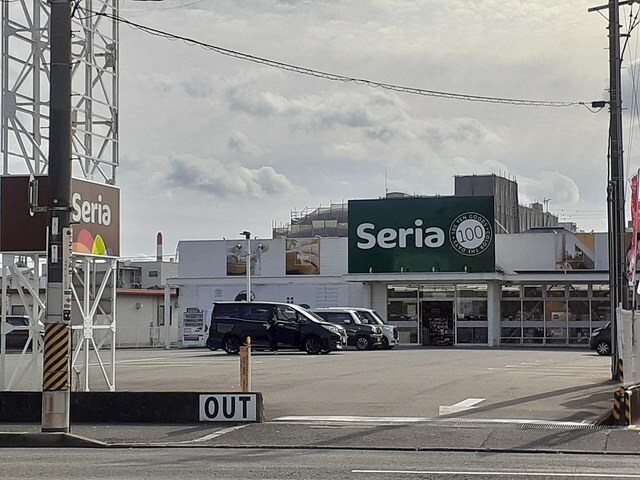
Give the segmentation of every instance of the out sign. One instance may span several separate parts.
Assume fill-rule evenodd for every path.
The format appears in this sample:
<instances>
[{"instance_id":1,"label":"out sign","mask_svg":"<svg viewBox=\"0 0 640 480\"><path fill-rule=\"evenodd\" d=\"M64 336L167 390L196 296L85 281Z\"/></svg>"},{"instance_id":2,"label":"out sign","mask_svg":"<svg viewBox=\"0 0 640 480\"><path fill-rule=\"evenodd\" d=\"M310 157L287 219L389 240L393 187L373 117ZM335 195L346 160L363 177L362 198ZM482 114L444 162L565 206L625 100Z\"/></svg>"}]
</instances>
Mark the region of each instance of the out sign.
<instances>
[{"instance_id":1,"label":"out sign","mask_svg":"<svg viewBox=\"0 0 640 480\"><path fill-rule=\"evenodd\" d=\"M237 421L256 422L258 418L258 405L257 394L247 393L245 394L222 394L200 395L199 400L200 405L199 412L199 421L220 421L224 422Z\"/></svg>"}]
</instances>

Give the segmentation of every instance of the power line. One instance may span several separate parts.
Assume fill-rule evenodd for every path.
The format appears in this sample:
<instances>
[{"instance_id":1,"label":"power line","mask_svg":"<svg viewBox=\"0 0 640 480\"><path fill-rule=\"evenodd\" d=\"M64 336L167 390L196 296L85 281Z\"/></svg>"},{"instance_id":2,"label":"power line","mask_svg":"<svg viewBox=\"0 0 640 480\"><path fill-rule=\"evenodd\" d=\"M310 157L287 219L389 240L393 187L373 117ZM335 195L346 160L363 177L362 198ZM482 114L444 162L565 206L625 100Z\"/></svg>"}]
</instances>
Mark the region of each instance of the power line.
<instances>
[{"instance_id":1,"label":"power line","mask_svg":"<svg viewBox=\"0 0 640 480\"><path fill-rule=\"evenodd\" d=\"M385 83L366 79L346 76L285 63L228 49L164 31L133 22L122 17L104 12L89 12L93 15L103 16L149 34L172 40L182 41L188 45L196 45L223 55L303 75L329 80L368 86L372 88L379 88L402 93L457 100L486 103L515 105L520 106L553 107L559 108L564 107L584 106L588 108L591 102L577 102L534 100L473 95L417 88Z\"/></svg>"}]
</instances>

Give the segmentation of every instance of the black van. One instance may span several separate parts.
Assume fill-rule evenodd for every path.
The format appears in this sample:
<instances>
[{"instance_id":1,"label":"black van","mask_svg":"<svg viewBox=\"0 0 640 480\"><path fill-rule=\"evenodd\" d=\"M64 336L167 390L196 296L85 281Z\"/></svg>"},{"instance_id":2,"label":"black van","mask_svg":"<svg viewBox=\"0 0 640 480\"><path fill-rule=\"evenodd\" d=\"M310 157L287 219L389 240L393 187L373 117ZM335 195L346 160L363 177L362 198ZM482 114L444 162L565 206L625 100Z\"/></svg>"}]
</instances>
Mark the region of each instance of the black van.
<instances>
[{"instance_id":1,"label":"black van","mask_svg":"<svg viewBox=\"0 0 640 480\"><path fill-rule=\"evenodd\" d=\"M347 334L343 327L326 322L316 315L298 305L274 302L215 302L213 308L207 345L212 351L221 348L230 354L237 354L242 344L246 342L247 337L251 337L251 345L260 348L269 348L269 339L267 328L268 322L275 317L277 321L277 334L278 348L297 348L310 354L327 353L333 350L346 348Z\"/></svg>"}]
</instances>

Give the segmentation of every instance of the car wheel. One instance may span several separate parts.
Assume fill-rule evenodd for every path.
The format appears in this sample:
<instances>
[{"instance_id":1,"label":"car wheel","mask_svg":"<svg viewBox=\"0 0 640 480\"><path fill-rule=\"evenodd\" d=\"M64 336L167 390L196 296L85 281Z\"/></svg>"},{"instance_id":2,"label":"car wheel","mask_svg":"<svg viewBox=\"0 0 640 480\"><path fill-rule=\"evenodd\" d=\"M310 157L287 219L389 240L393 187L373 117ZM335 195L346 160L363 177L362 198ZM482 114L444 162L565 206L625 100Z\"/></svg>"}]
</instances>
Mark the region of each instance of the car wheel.
<instances>
[{"instance_id":1,"label":"car wheel","mask_svg":"<svg viewBox=\"0 0 640 480\"><path fill-rule=\"evenodd\" d=\"M321 354L325 355L330 353L331 350L329 349L324 349L320 351L320 355Z\"/></svg>"},{"instance_id":2,"label":"car wheel","mask_svg":"<svg viewBox=\"0 0 640 480\"><path fill-rule=\"evenodd\" d=\"M369 338L363 336L356 338L356 346L357 350L366 350L370 349L371 345Z\"/></svg>"},{"instance_id":3,"label":"car wheel","mask_svg":"<svg viewBox=\"0 0 640 480\"><path fill-rule=\"evenodd\" d=\"M314 335L307 337L304 343L305 351L309 354L317 354L322 352L322 346L320 338Z\"/></svg>"},{"instance_id":4,"label":"car wheel","mask_svg":"<svg viewBox=\"0 0 640 480\"><path fill-rule=\"evenodd\" d=\"M611 353L611 348L608 342L599 342L596 346L596 350L599 355L610 355Z\"/></svg>"},{"instance_id":5,"label":"car wheel","mask_svg":"<svg viewBox=\"0 0 640 480\"><path fill-rule=\"evenodd\" d=\"M240 341L238 337L231 335L233 336L228 336L223 339L222 346L226 353L231 354L237 354L240 349Z\"/></svg>"}]
</instances>

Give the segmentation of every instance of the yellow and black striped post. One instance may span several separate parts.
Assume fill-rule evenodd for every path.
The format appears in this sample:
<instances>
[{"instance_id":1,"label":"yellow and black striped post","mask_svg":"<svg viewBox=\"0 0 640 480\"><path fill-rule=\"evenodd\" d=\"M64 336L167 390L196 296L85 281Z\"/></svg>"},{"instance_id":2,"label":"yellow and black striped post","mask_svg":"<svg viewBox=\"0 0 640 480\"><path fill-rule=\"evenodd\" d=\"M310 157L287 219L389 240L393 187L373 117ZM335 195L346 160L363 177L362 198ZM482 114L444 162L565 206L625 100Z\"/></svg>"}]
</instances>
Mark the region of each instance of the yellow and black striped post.
<instances>
[{"instance_id":1,"label":"yellow and black striped post","mask_svg":"<svg viewBox=\"0 0 640 480\"><path fill-rule=\"evenodd\" d=\"M43 372L42 413L42 432L69 432L70 402L69 361L70 343L70 327L64 323L46 323L45 328Z\"/></svg>"},{"instance_id":2,"label":"yellow and black striped post","mask_svg":"<svg viewBox=\"0 0 640 480\"><path fill-rule=\"evenodd\" d=\"M613 417L613 423L619 425L623 425L627 426L631 425L631 392L622 387L614 392Z\"/></svg>"},{"instance_id":3,"label":"yellow and black striped post","mask_svg":"<svg viewBox=\"0 0 640 480\"><path fill-rule=\"evenodd\" d=\"M623 360L624 359L620 358L617 363L616 374L616 379L620 384L624 383L624 367Z\"/></svg>"},{"instance_id":4,"label":"yellow and black striped post","mask_svg":"<svg viewBox=\"0 0 640 480\"><path fill-rule=\"evenodd\" d=\"M69 389L69 329L68 325L61 323L50 323L45 325L43 376L43 391L59 391Z\"/></svg>"},{"instance_id":5,"label":"yellow and black striped post","mask_svg":"<svg viewBox=\"0 0 640 480\"><path fill-rule=\"evenodd\" d=\"M621 387L614 392L613 410L612 414L613 418L613 422L618 425L623 424L625 416L625 411L624 413L625 405L624 399L625 393L624 388Z\"/></svg>"}]
</instances>

